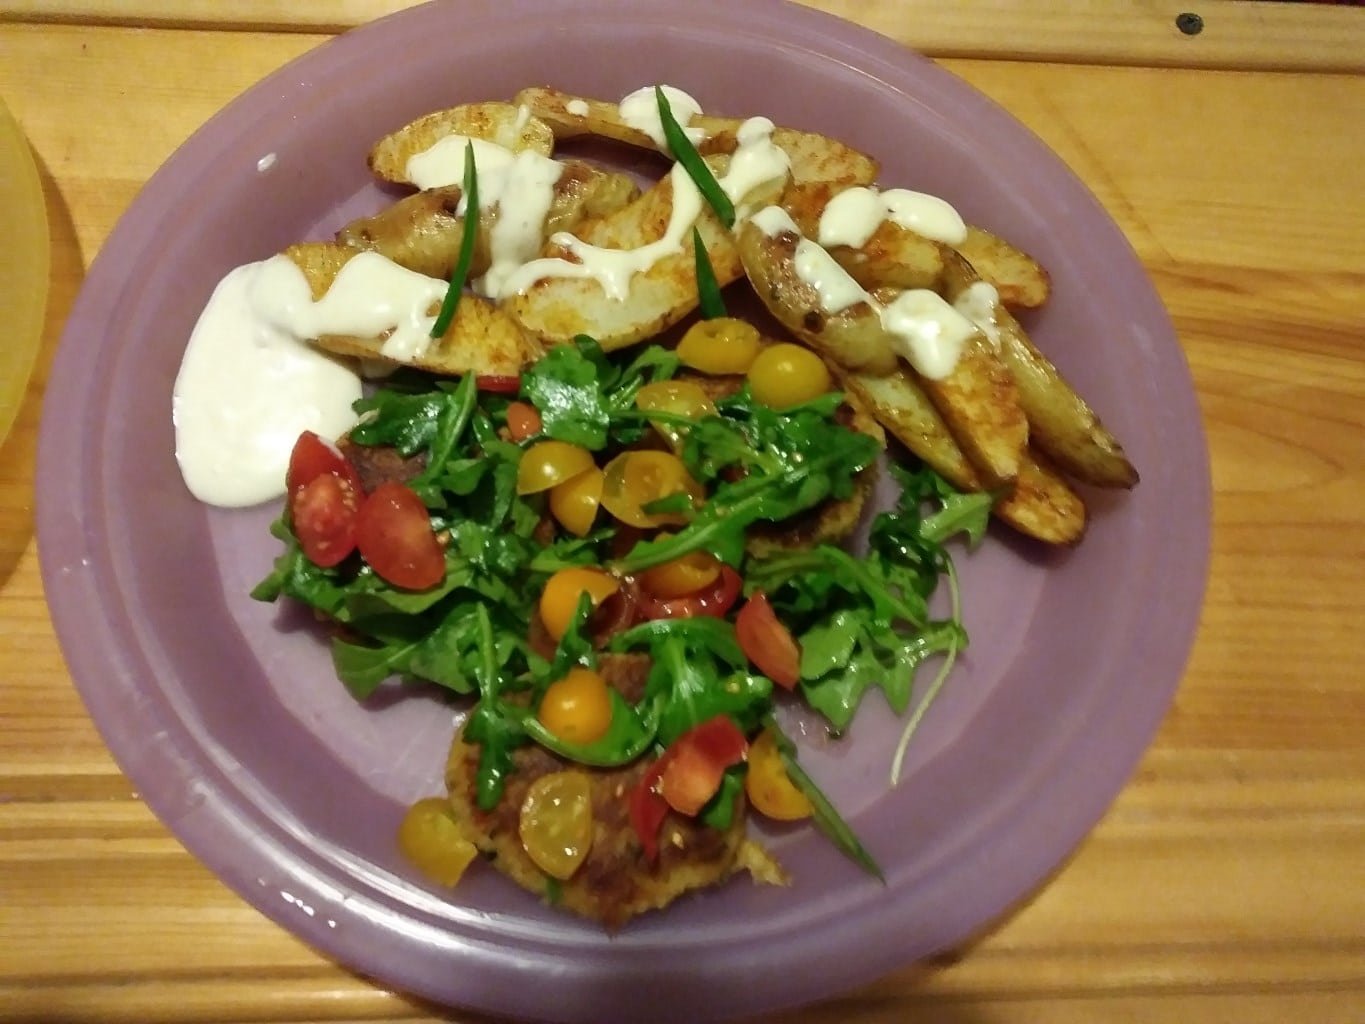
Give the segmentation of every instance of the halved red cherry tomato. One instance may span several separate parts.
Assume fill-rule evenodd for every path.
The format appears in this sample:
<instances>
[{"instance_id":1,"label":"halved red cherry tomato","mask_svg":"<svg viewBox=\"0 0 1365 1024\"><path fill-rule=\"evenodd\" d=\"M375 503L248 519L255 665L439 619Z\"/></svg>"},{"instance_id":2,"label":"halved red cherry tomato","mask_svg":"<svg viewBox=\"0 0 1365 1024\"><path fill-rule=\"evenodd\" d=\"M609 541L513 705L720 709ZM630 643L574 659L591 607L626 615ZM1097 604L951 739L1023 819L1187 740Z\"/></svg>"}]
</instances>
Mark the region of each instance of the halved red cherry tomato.
<instances>
[{"instance_id":1,"label":"halved red cherry tomato","mask_svg":"<svg viewBox=\"0 0 1365 1024\"><path fill-rule=\"evenodd\" d=\"M420 590L434 586L443 579L445 571L444 551L433 530L427 509L416 493L404 483L386 482L375 489L361 506L356 525L356 541L361 555L380 577L392 584L405 589Z\"/></svg>"},{"instance_id":2,"label":"halved red cherry tomato","mask_svg":"<svg viewBox=\"0 0 1365 1024\"><path fill-rule=\"evenodd\" d=\"M667 764L667 753L655 761L631 791L628 808L630 821L648 860L655 861L658 851L657 841L659 831L670 807L659 791L660 779Z\"/></svg>"},{"instance_id":3,"label":"halved red cherry tomato","mask_svg":"<svg viewBox=\"0 0 1365 1024\"><path fill-rule=\"evenodd\" d=\"M529 403L519 401L510 403L507 408L507 428L512 440L518 442L526 440L540 433L543 426L542 419L537 409Z\"/></svg>"},{"instance_id":4,"label":"halved red cherry tomato","mask_svg":"<svg viewBox=\"0 0 1365 1024\"><path fill-rule=\"evenodd\" d=\"M727 768L744 760L749 746L744 734L727 715L718 715L695 726L674 741L666 753L668 760L660 777L659 791L668 805L680 813L694 817L718 791Z\"/></svg>"},{"instance_id":5,"label":"halved red cherry tomato","mask_svg":"<svg viewBox=\"0 0 1365 1024\"><path fill-rule=\"evenodd\" d=\"M520 390L520 375L476 375L476 385L478 389L485 392L512 395L518 394Z\"/></svg>"},{"instance_id":6,"label":"halved red cherry tomato","mask_svg":"<svg viewBox=\"0 0 1365 1024\"><path fill-rule=\"evenodd\" d=\"M752 663L775 683L787 689L794 689L800 677L800 647L790 632L777 617L763 591L756 591L740 610L736 618L736 635L741 648Z\"/></svg>"},{"instance_id":7,"label":"halved red cherry tomato","mask_svg":"<svg viewBox=\"0 0 1365 1024\"><path fill-rule=\"evenodd\" d=\"M291 494L324 473L332 473L351 485L356 495L362 491L358 473L349 460L332 444L311 431L303 431L299 436L291 452L286 477L286 492Z\"/></svg>"},{"instance_id":8,"label":"halved red cherry tomato","mask_svg":"<svg viewBox=\"0 0 1365 1024\"><path fill-rule=\"evenodd\" d=\"M702 616L723 617L735 603L741 591L742 581L737 571L723 564L714 583L704 589L680 597L662 598L654 596L642 587L639 605L640 614L644 619L683 618Z\"/></svg>"},{"instance_id":9,"label":"halved red cherry tomato","mask_svg":"<svg viewBox=\"0 0 1365 1024\"><path fill-rule=\"evenodd\" d=\"M333 472L322 472L292 492L289 498L290 517L293 530L306 557L320 567L336 566L357 547L358 512L361 506L359 489Z\"/></svg>"}]
</instances>

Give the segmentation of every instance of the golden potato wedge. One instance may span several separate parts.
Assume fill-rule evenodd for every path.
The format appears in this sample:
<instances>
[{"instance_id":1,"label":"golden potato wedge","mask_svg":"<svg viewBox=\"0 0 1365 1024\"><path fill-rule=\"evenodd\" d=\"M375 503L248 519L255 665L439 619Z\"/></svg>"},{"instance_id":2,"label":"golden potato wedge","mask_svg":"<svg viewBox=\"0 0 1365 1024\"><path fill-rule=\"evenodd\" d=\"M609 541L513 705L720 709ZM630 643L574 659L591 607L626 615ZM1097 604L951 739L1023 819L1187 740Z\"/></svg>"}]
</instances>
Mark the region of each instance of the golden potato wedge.
<instances>
[{"instance_id":1,"label":"golden potato wedge","mask_svg":"<svg viewBox=\"0 0 1365 1024\"><path fill-rule=\"evenodd\" d=\"M682 236L678 248L630 275L626 297L616 299L592 276L546 276L505 300L506 310L530 333L548 344L563 343L582 333L593 335L607 352L650 338L683 318L697 306L698 297L690 224ZM665 239L673 214L673 181L669 175L629 205L608 216L580 225L579 241L604 250L636 250ZM741 277L742 269L731 235L705 203L694 225L699 230L717 280L722 286ZM545 259L579 263L571 248L551 240L542 254ZM786 182L779 180L755 190L754 199L766 201L779 195ZM723 168L725 157L708 159L718 169Z\"/></svg>"},{"instance_id":2,"label":"golden potato wedge","mask_svg":"<svg viewBox=\"0 0 1365 1024\"><path fill-rule=\"evenodd\" d=\"M477 296L464 295L448 328L440 339L436 339L424 353L406 361L388 358L382 351L384 338L326 335L312 340L318 347L338 354L381 361L397 365L410 365L436 374L460 376L470 373L495 376L511 376L519 373L543 354L542 348L520 328L516 321L495 305ZM309 283L314 302L322 298L347 262L361 251L333 241L293 245L283 253L302 270ZM427 312L433 316L440 306L438 301Z\"/></svg>"},{"instance_id":3,"label":"golden potato wedge","mask_svg":"<svg viewBox=\"0 0 1365 1024\"><path fill-rule=\"evenodd\" d=\"M1082 482L1107 488L1131 488L1138 483L1138 473L1125 454L1119 441L1108 431L1090 407L1031 340L1012 315L998 301L983 309L970 308L969 314L989 331L1016 386L1019 402L1029 422L1031 443L1054 461L1060 470ZM956 303L979 279L972 266L957 255L947 261L945 278L948 298Z\"/></svg>"},{"instance_id":4,"label":"golden potato wedge","mask_svg":"<svg viewBox=\"0 0 1365 1024\"><path fill-rule=\"evenodd\" d=\"M442 139L451 136L465 136L491 142L513 152L532 150L546 157L552 153L554 137L549 126L537 118L523 113L516 105L503 102L485 102L464 105L424 115L378 141L371 150L368 160L371 171L382 180L411 185L407 169L410 158L428 150Z\"/></svg>"},{"instance_id":5,"label":"golden potato wedge","mask_svg":"<svg viewBox=\"0 0 1365 1024\"><path fill-rule=\"evenodd\" d=\"M1007 241L981 228L969 225L967 238L955 248L976 270L981 277L997 289L1002 303L1011 308L1038 308L1045 304L1051 293L1050 278L1045 268L1031 256Z\"/></svg>"},{"instance_id":6,"label":"golden potato wedge","mask_svg":"<svg viewBox=\"0 0 1365 1024\"><path fill-rule=\"evenodd\" d=\"M463 235L463 217L457 214L462 193L458 186L448 186L408 195L374 216L357 219L337 233L337 240L355 248L375 251L409 269L433 277L448 279L456 263ZM623 174L606 171L580 161L567 161L554 188L554 197L541 231L542 242L556 231L573 231L584 221L618 210L640 195L634 180ZM490 265L492 227L501 211L497 204L481 211L479 229L469 278L482 276Z\"/></svg>"},{"instance_id":7,"label":"golden potato wedge","mask_svg":"<svg viewBox=\"0 0 1365 1024\"><path fill-rule=\"evenodd\" d=\"M860 247L829 246L830 255L864 288L923 288L944 292L945 262L955 249L925 237L888 219L881 224L868 241ZM1051 292L1047 272L1028 254L984 230L968 225L966 240L957 247L970 261L982 279L995 286L1003 304L1013 308L1035 308L1044 304ZM825 182L794 182L780 201L807 237L818 238L820 218L831 199L848 185Z\"/></svg>"},{"instance_id":8,"label":"golden potato wedge","mask_svg":"<svg viewBox=\"0 0 1365 1024\"><path fill-rule=\"evenodd\" d=\"M999 498L993 508L993 514L1026 535L1054 545L1075 545L1083 537L1087 524L1087 511L1082 499L1041 453L1030 447L1021 461L1018 474L1011 489Z\"/></svg>"},{"instance_id":9,"label":"golden potato wedge","mask_svg":"<svg viewBox=\"0 0 1365 1024\"><path fill-rule=\"evenodd\" d=\"M907 368L885 376L849 372L831 367L843 388L862 402L893 437L955 487L968 491L983 490L982 482L935 407ZM1085 531L1087 516L1083 501L1042 455L1031 449L1024 450L1014 482L1000 494L991 510L995 516L1023 534L1051 544L1066 545L1077 542Z\"/></svg>"},{"instance_id":10,"label":"golden potato wedge","mask_svg":"<svg viewBox=\"0 0 1365 1024\"><path fill-rule=\"evenodd\" d=\"M787 230L770 235L749 220L742 224L736 234L736 242L744 270L763 304L790 331L826 359L845 368L875 374L892 373L898 368L898 361L891 337L884 328L878 314L869 301L859 300L833 314L825 312L818 290L796 272L797 251L804 239L799 233Z\"/></svg>"},{"instance_id":11,"label":"golden potato wedge","mask_svg":"<svg viewBox=\"0 0 1365 1024\"><path fill-rule=\"evenodd\" d=\"M977 330L966 342L953 370L941 379L921 377L918 382L939 411L952 434L988 489L997 489L1008 485L1017 477L1029 436L1029 422L1020 403L1014 379L984 334Z\"/></svg>"},{"instance_id":12,"label":"golden potato wedge","mask_svg":"<svg viewBox=\"0 0 1365 1024\"><path fill-rule=\"evenodd\" d=\"M657 151L661 148L650 135L626 123L621 117L617 103L576 96L546 87L522 89L514 98L514 103L526 106L535 117L547 124L558 140L575 138L589 135ZM815 133L778 126L772 134L773 142L786 152L791 161L792 180L797 181L831 181L846 185L869 184L877 178L878 164L874 159L834 139ZM687 124L704 132L706 137L696 145L702 155L731 154L738 147L737 133L744 119L698 114Z\"/></svg>"},{"instance_id":13,"label":"golden potato wedge","mask_svg":"<svg viewBox=\"0 0 1365 1024\"><path fill-rule=\"evenodd\" d=\"M850 371L831 363L831 369L843 389L858 400L879 422L911 452L957 488L970 491L983 490L981 479L957 443L941 415L907 367L887 375L880 375Z\"/></svg>"}]
</instances>

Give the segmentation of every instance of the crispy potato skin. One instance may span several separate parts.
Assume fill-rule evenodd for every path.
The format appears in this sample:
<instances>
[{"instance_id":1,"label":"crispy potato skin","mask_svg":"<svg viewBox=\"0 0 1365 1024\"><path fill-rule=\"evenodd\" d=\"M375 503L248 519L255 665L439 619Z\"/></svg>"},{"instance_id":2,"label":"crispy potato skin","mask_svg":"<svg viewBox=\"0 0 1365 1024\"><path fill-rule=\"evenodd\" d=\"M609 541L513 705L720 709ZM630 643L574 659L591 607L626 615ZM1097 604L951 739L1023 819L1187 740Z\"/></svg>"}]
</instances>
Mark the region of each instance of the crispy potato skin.
<instances>
[{"instance_id":1,"label":"crispy potato skin","mask_svg":"<svg viewBox=\"0 0 1365 1024\"><path fill-rule=\"evenodd\" d=\"M1100 419L1040 350L1001 302L993 310L995 349L1014 383L1019 403L1028 420L1032 444L1051 459L1059 470L1081 482L1105 488L1132 488L1138 481L1138 473L1126 456L1119 441L1106 429ZM980 279L973 266L963 257L953 253L945 268L945 296L951 301Z\"/></svg>"},{"instance_id":2,"label":"crispy potato skin","mask_svg":"<svg viewBox=\"0 0 1365 1024\"><path fill-rule=\"evenodd\" d=\"M1046 270L1036 259L1013 244L981 228L969 225L966 239L956 247L957 252L973 266L981 277L996 288L1003 303L1009 308L1020 309L1041 308L1051 295L1050 277Z\"/></svg>"},{"instance_id":3,"label":"crispy potato skin","mask_svg":"<svg viewBox=\"0 0 1365 1024\"><path fill-rule=\"evenodd\" d=\"M458 305L454 317L442 338L435 340L425 354L407 364L438 374L458 377L470 373L482 375L509 376L518 374L543 354L539 344L525 333L502 309L477 296L464 295ZM289 247L284 254L304 271L315 301L324 296L342 267L360 251L338 243L305 243ZM394 363L382 354L383 339L331 335L312 340L321 348L337 354Z\"/></svg>"}]
</instances>

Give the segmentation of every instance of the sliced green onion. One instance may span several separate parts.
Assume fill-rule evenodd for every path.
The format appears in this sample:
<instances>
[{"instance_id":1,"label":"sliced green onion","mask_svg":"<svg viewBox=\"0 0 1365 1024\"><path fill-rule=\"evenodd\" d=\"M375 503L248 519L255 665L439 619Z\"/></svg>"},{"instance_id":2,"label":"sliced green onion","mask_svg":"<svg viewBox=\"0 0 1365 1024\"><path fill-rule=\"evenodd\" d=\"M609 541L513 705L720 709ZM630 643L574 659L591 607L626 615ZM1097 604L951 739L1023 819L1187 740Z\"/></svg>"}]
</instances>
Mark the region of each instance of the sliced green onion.
<instances>
[{"instance_id":1,"label":"sliced green onion","mask_svg":"<svg viewBox=\"0 0 1365 1024\"><path fill-rule=\"evenodd\" d=\"M866 871L884 883L885 877L879 865L825 795L797 761L795 745L778 726L774 717L769 713L764 720L765 727L772 731L780 758L792 784L809 800L813 810L813 823L842 852Z\"/></svg>"},{"instance_id":2,"label":"sliced green onion","mask_svg":"<svg viewBox=\"0 0 1365 1024\"><path fill-rule=\"evenodd\" d=\"M720 287L699 229L693 226L693 239L699 306L702 317L706 319L725 317L727 314Z\"/></svg>"},{"instance_id":3,"label":"sliced green onion","mask_svg":"<svg viewBox=\"0 0 1365 1024\"><path fill-rule=\"evenodd\" d=\"M684 168L697 186L700 192L727 228L733 227L736 218L734 206L729 197L723 190L712 172L673 115L668 100L661 87L656 86L655 91L661 123L666 141L673 156Z\"/></svg>"},{"instance_id":4,"label":"sliced green onion","mask_svg":"<svg viewBox=\"0 0 1365 1024\"><path fill-rule=\"evenodd\" d=\"M479 220L479 205L477 171L472 140L466 144L464 171L462 187L465 199L465 207L461 245L448 289L437 318L431 330L431 337L440 339L449 327L464 288L473 256Z\"/></svg>"}]
</instances>

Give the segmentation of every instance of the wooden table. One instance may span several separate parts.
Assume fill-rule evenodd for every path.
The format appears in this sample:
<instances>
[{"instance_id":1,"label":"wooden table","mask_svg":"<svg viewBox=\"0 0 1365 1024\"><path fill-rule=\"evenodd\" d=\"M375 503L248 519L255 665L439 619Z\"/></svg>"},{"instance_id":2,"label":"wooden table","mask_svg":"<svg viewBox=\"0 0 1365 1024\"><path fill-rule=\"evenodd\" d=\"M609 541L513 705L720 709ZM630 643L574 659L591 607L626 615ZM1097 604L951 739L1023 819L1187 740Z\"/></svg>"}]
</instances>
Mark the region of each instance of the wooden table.
<instances>
[{"instance_id":1,"label":"wooden table","mask_svg":"<svg viewBox=\"0 0 1365 1024\"><path fill-rule=\"evenodd\" d=\"M1032 901L967 949L783 1019L793 1021L1093 1022L1114 1021L1361 1022L1365 1016L1365 667L1357 632L1365 618L1365 247L1365 9L1203 0L1203 32L1185 36L1174 25L1181 6L1013 1L825 0L816 4L926 50L1038 131L1095 191L1138 249L1173 317L1197 383L1212 452L1215 493L1212 573L1198 642L1174 708L1135 777L1079 852ZM408 5L407 0L0 0L0 90L40 159L53 240L52 289L43 354L14 432L0 450L0 1021L36 1022L258 1021L440 1019L439 1011L384 990L315 954L227 891L179 846L139 801L106 752L65 671L43 600L32 527L34 453L47 367L86 267L141 184L182 140L242 89L336 31Z\"/></svg>"}]
</instances>

